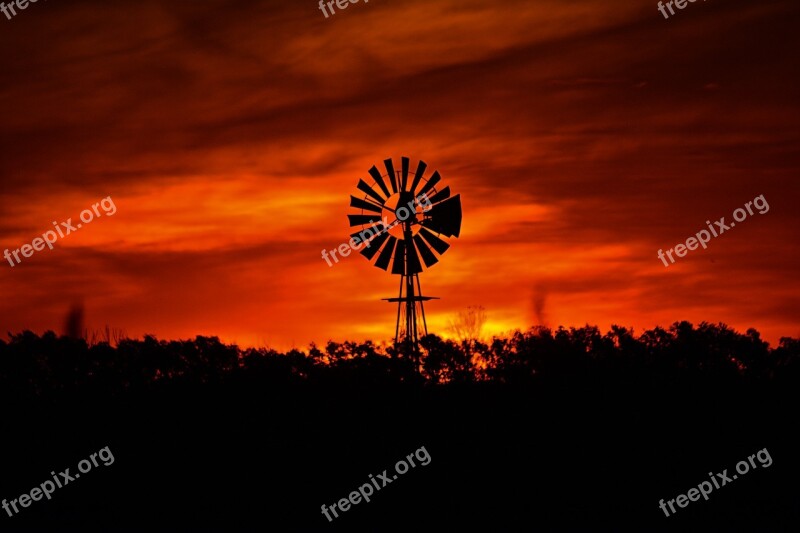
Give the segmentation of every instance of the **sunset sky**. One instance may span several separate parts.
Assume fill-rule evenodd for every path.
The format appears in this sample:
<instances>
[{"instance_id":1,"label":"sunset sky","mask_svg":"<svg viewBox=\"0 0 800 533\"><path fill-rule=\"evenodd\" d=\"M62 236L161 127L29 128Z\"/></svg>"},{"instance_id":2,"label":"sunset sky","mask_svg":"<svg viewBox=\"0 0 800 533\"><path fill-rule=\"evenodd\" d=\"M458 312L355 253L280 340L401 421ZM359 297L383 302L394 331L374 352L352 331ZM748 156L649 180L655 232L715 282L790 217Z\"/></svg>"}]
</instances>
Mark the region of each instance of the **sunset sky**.
<instances>
[{"instance_id":1,"label":"sunset sky","mask_svg":"<svg viewBox=\"0 0 800 533\"><path fill-rule=\"evenodd\" d=\"M282 349L335 340L390 339L397 309L379 299L396 295L398 279L353 254L330 268L320 254L348 240L348 201L360 177L387 158L425 160L463 200L463 232L440 262L420 277L424 293L442 298L425 306L430 330L444 335L447 323L465 306L483 305L490 335L542 323L551 327L619 324L640 331L679 320L723 322L742 331L755 326L773 346L781 336L800 336L800 175L800 75L798 68L800 9L795 1L715 0L692 3L666 21L652 0L503 0L363 0L326 19L314 0L51 1L31 4L11 20L0 14L0 185L0 250L18 248L109 195L117 207L115 216L103 216L14 267L0 257L0 332L62 330L69 307L82 301L87 328L117 327L133 337L149 334L168 339L217 334L223 341ZM763 193L770 207L665 268L656 254L679 243Z\"/></svg>"}]
</instances>

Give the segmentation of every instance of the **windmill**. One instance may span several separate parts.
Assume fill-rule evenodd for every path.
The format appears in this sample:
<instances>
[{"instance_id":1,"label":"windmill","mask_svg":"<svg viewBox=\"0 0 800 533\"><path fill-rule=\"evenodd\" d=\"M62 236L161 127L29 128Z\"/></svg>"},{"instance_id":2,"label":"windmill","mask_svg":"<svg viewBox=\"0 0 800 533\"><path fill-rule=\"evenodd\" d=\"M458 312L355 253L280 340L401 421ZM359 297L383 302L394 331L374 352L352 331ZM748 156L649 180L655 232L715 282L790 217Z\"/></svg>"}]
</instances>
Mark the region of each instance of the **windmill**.
<instances>
[{"instance_id":1,"label":"windmill","mask_svg":"<svg viewBox=\"0 0 800 533\"><path fill-rule=\"evenodd\" d=\"M449 248L448 238L459 237L462 218L461 195L451 196L450 186L440 187L441 177L437 170L427 178L423 177L428 165L420 160L411 178L408 157L402 157L400 170L395 170L392 158L384 160L385 174L375 166L369 169L372 184L360 178L357 187L362 197L350 196L350 207L357 209L357 213L347 215L351 228L361 226L361 231L351 234L352 239L365 245L360 253L377 267L387 272L391 264L391 273L400 276L399 297L383 299L398 305L395 339L395 346L401 345L418 356L418 341L427 331L423 302L438 298L422 295L419 274L439 261L439 257Z\"/></svg>"}]
</instances>

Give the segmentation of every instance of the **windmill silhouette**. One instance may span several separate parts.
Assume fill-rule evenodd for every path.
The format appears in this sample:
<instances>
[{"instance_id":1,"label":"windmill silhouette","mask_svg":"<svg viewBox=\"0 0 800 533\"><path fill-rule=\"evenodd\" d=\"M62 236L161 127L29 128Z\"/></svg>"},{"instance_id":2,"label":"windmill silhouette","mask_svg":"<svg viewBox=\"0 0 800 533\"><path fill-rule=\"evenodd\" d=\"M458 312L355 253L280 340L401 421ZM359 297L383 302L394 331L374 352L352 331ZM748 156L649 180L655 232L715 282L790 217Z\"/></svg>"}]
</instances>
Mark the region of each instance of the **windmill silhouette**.
<instances>
[{"instance_id":1,"label":"windmill silhouette","mask_svg":"<svg viewBox=\"0 0 800 533\"><path fill-rule=\"evenodd\" d=\"M385 175L375 166L369 169L372 184L360 178L357 188L364 194L362 198L350 195L350 208L359 209L358 213L347 215L351 227L361 226L361 231L351 234L352 239L366 244L360 253L377 267L385 271L392 265L391 273L400 276L399 297L383 299L398 305L394 345L419 356L418 339L428 333L423 302L439 298L422 295L419 274L439 261L439 257L450 247L447 238L459 237L462 218L461 195L451 196L450 187L440 187L441 177L437 170L428 178L423 177L428 165L420 160L410 180L409 158L401 157L401 170L395 170L392 158L384 160ZM375 228L378 222L384 227Z\"/></svg>"}]
</instances>

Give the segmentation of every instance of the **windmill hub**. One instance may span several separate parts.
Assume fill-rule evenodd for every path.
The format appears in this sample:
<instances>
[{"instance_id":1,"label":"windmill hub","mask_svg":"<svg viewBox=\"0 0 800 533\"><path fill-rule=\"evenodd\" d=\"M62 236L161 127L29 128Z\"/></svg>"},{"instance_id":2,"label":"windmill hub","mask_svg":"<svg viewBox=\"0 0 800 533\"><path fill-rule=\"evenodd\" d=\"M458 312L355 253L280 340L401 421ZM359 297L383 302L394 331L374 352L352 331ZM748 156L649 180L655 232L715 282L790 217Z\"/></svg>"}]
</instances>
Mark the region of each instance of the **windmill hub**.
<instances>
[{"instance_id":1,"label":"windmill hub","mask_svg":"<svg viewBox=\"0 0 800 533\"><path fill-rule=\"evenodd\" d=\"M396 237L402 238L405 230L410 229L413 235L419 233L420 223L423 218L423 206L415 200L413 195L409 192L400 192L394 194L387 199L382 210L382 214L392 228L388 232Z\"/></svg>"},{"instance_id":2,"label":"windmill hub","mask_svg":"<svg viewBox=\"0 0 800 533\"><path fill-rule=\"evenodd\" d=\"M418 338L427 333L423 303L435 297L422 296L419 274L439 261L439 257L449 248L448 238L459 237L462 217L460 195L451 196L450 188L440 186L441 178L438 170L425 179L426 163L420 160L411 177L408 157L401 157L401 170L395 170L392 159L384 160L385 174L374 165L369 171L372 183L360 178L357 188L362 194L360 198L350 195L350 206L358 211L348 215L351 228L362 227L350 236L358 241L365 238L368 245L359 252L385 272L392 265L391 273L401 275L399 297L385 299L398 304L395 345L402 344L418 356ZM390 226L375 233L368 226L384 220ZM418 198L424 198L424 209Z\"/></svg>"}]
</instances>

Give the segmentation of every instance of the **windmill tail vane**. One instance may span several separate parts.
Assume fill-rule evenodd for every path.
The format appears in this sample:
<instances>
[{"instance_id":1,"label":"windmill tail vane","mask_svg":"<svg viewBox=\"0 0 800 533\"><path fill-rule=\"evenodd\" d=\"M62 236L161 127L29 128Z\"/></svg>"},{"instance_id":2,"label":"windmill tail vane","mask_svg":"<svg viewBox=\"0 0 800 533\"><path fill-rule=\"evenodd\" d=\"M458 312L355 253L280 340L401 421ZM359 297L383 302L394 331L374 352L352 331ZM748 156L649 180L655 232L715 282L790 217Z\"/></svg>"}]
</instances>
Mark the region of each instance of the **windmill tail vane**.
<instances>
[{"instance_id":1,"label":"windmill tail vane","mask_svg":"<svg viewBox=\"0 0 800 533\"><path fill-rule=\"evenodd\" d=\"M369 170L369 182L361 178L357 186L360 197L350 195L350 207L357 211L348 215L350 228L361 227L351 237L367 245L359 252L376 267L400 276L398 297L383 299L398 305L395 333L395 345L418 359L420 338L428 333L423 303L437 297L423 296L418 275L435 264L450 246L448 239L460 236L462 209L460 195L451 195L450 186L442 186L440 173L436 170L426 178L427 163L420 160L412 173L409 157L402 157L400 168L396 170L392 158L384 160L385 173L373 165ZM368 224L383 223L383 229L375 231ZM387 225L386 220L393 221Z\"/></svg>"}]
</instances>

